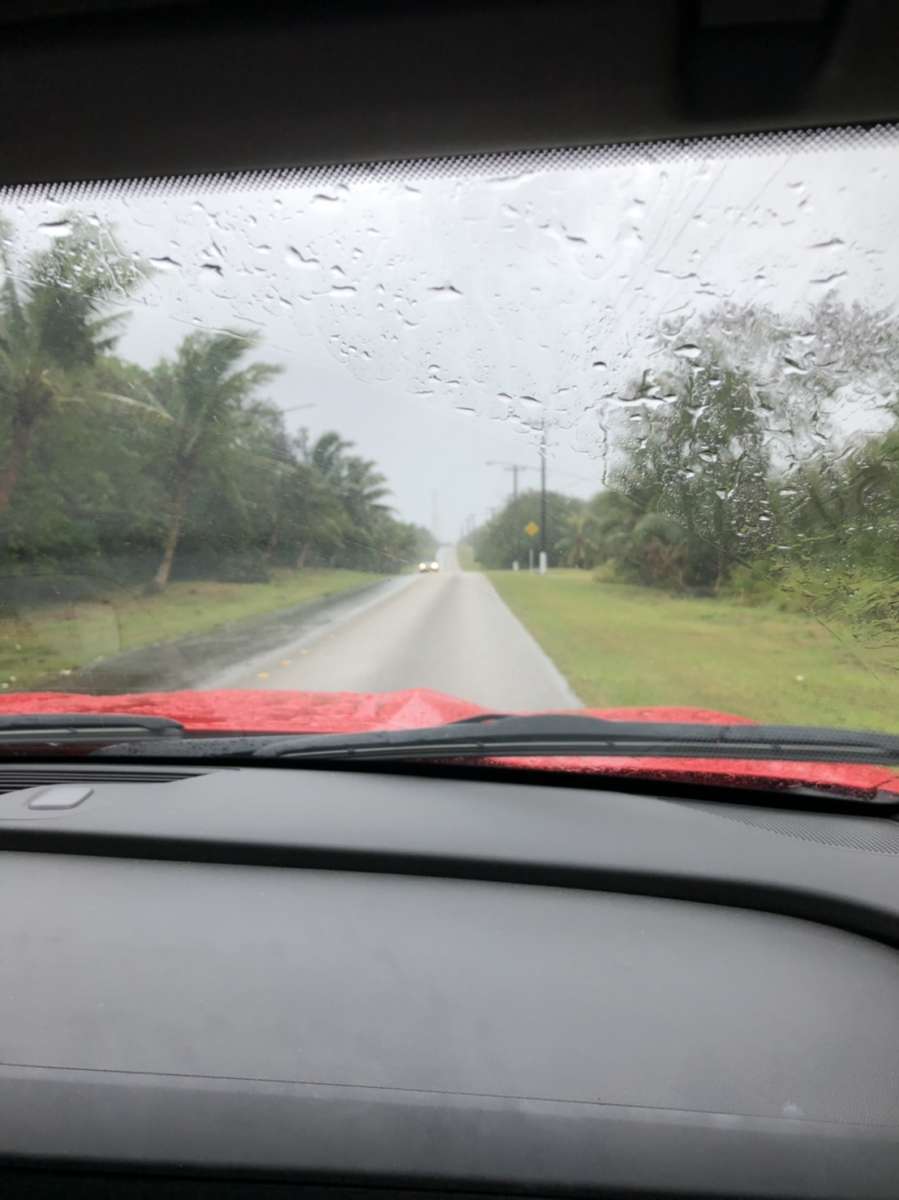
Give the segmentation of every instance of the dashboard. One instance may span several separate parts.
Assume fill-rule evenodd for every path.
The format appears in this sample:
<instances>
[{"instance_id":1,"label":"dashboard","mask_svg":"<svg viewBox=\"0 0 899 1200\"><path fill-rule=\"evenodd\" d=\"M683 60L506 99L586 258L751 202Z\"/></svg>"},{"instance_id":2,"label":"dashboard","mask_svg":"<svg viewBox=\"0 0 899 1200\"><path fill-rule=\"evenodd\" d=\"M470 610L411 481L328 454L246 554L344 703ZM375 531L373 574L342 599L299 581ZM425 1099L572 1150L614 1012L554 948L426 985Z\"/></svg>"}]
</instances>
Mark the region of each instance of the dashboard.
<instances>
[{"instance_id":1,"label":"dashboard","mask_svg":"<svg viewBox=\"0 0 899 1200\"><path fill-rule=\"evenodd\" d=\"M381 1187L538 1194L895 1197L899 1164L899 821L552 786L322 770L246 768L187 770L77 765L16 771L0 801L0 1180L71 1190L73 1169L86 1195L110 1178L189 1184L228 1179L236 1186ZM90 794L72 809L30 808L36 788L81 781Z\"/></svg>"}]
</instances>

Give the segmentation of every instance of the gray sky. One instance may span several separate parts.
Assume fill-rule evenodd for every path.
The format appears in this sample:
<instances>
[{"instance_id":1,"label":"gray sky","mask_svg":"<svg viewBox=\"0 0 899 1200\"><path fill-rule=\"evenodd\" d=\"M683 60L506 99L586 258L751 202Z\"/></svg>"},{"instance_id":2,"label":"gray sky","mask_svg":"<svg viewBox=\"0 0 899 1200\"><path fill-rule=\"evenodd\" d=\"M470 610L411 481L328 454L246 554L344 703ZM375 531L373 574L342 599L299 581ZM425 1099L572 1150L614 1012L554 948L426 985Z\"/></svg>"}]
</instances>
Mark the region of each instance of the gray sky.
<instances>
[{"instance_id":1,"label":"gray sky","mask_svg":"<svg viewBox=\"0 0 899 1200\"><path fill-rule=\"evenodd\" d=\"M834 291L843 298L892 307L899 275L899 173L895 142L877 133L843 145L821 135L786 149L733 155L656 156L621 165L556 166L393 181L190 192L168 196L95 197L5 205L26 249L55 233L51 225L73 206L114 224L123 245L157 267L136 301L121 352L148 366L196 327L253 327L264 335L259 356L286 368L269 393L281 407L316 406L287 416L291 428L338 429L386 471L399 515L429 525L436 495L441 537L454 539L469 513L479 519L509 494L511 477L487 459L537 466L538 426L548 421L550 486L585 496L600 487L607 435L621 417L620 397L651 358L659 320L681 321L688 340L691 319L724 300L764 303L789 313Z\"/></svg>"}]
</instances>

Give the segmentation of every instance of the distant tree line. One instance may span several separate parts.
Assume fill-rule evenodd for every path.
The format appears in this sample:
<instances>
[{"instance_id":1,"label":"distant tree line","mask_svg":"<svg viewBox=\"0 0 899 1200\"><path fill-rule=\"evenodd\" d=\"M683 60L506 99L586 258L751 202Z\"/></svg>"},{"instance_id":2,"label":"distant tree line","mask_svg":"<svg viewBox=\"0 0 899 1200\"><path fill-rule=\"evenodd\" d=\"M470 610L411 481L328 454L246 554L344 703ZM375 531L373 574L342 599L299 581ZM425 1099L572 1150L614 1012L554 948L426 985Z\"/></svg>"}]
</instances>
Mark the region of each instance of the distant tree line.
<instances>
[{"instance_id":1,"label":"distant tree line","mask_svg":"<svg viewBox=\"0 0 899 1200\"><path fill-rule=\"evenodd\" d=\"M622 395L610 394L603 402L621 418L608 485L587 501L554 494L548 533L550 564L604 570L602 576L681 592L765 591L771 584L814 577L816 599L836 599L848 587L880 617L899 619L899 321L890 312L844 305L831 297L790 321L766 309L723 307L693 326L692 334L662 326L651 362ZM523 555L524 526L537 510L534 495L511 502L471 536L476 559L488 567L508 567Z\"/></svg>"},{"instance_id":2,"label":"distant tree line","mask_svg":"<svg viewBox=\"0 0 899 1200\"><path fill-rule=\"evenodd\" d=\"M238 329L187 334L171 357L146 370L114 353L128 316L128 303L145 278L141 265L118 244L111 229L72 216L53 229L45 247L18 257L12 227L0 224L0 595L14 581L89 577L163 590L173 577L264 580L274 566L334 566L388 573L434 553L434 539L426 529L398 520L389 508L389 485L378 468L335 431L312 440L306 431L290 436L280 411L265 395L279 368L255 359L258 337Z\"/></svg>"}]
</instances>

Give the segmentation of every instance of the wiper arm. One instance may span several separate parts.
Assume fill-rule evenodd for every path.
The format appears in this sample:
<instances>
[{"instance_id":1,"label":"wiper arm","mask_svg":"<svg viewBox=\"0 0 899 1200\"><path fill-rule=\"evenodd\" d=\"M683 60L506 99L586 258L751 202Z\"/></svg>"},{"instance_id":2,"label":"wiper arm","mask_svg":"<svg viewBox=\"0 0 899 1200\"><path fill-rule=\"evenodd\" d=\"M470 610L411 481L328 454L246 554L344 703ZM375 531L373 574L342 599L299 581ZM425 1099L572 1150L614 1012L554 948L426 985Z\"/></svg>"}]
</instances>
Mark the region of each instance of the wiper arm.
<instances>
[{"instance_id":1,"label":"wiper arm","mask_svg":"<svg viewBox=\"0 0 899 1200\"><path fill-rule=\"evenodd\" d=\"M899 736L800 726L630 722L578 716L548 715L498 718L476 725L461 723L407 731L380 731L349 735L313 735L269 738L251 754L254 758L386 760L473 757L551 757L572 756L764 760L845 763L899 766Z\"/></svg>"},{"instance_id":2,"label":"wiper arm","mask_svg":"<svg viewBox=\"0 0 899 1200\"><path fill-rule=\"evenodd\" d=\"M91 742L96 743L118 742L124 739L182 737L185 732L184 727L176 721L165 718L137 715L42 713L0 716L0 744Z\"/></svg>"}]
</instances>

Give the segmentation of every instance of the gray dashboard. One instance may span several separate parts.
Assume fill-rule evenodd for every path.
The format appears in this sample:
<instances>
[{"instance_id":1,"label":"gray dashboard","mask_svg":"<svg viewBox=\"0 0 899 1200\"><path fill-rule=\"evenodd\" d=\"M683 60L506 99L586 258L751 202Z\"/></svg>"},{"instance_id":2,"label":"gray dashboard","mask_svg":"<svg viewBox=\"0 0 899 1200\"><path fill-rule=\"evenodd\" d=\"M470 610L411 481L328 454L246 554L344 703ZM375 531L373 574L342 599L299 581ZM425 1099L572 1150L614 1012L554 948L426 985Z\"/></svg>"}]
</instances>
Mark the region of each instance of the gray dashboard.
<instances>
[{"instance_id":1,"label":"gray dashboard","mask_svg":"<svg viewBox=\"0 0 899 1200\"><path fill-rule=\"evenodd\" d=\"M95 782L93 796L69 813L30 812L18 790L0 797L0 1151L6 1163L48 1162L287 1174L292 1178L473 1188L759 1196L895 1196L899 1177L899 955L894 947L899 891L899 826L892 820L730 809L610 792L343 773L234 770L212 771L165 783ZM819 919L799 919L803 895Z\"/></svg>"}]
</instances>

